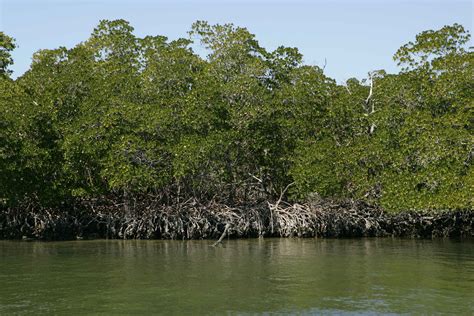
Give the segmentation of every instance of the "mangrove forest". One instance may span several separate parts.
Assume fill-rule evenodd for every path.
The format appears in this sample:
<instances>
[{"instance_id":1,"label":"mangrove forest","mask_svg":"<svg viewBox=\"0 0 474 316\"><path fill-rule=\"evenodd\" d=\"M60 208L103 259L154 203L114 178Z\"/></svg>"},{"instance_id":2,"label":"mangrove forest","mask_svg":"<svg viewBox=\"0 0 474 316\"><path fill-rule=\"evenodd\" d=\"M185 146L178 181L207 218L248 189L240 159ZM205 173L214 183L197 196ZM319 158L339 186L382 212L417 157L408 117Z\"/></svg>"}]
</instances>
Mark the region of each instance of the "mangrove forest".
<instances>
[{"instance_id":1,"label":"mangrove forest","mask_svg":"<svg viewBox=\"0 0 474 316\"><path fill-rule=\"evenodd\" d=\"M353 78L341 84L325 75L324 67L306 64L297 48L281 46L273 50L266 50L248 29L230 24L210 24L204 21L196 21L182 39L170 40L162 35L137 37L132 26L126 20L101 20L87 39L71 48L43 49L33 55L30 70L13 80L10 67L14 61L10 55L18 43L7 34L0 32L0 239L153 238L188 239L230 237L287 236L316 237L403 236L409 237L474 236L474 51L470 44L470 34L462 25L454 24L419 33L394 52L393 58L401 70L396 74L371 69L364 80Z\"/></svg>"}]
</instances>

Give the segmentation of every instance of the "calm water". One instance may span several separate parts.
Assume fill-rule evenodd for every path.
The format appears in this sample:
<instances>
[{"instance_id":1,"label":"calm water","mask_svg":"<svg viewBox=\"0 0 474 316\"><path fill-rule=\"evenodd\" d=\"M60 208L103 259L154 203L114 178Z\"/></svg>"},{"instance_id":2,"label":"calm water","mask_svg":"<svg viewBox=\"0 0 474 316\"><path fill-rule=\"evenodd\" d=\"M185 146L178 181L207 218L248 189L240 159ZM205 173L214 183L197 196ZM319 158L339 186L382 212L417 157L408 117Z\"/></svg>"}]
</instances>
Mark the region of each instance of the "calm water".
<instances>
[{"instance_id":1,"label":"calm water","mask_svg":"<svg viewBox=\"0 0 474 316\"><path fill-rule=\"evenodd\" d=\"M474 314L474 241L456 241L450 240L424 241L388 239L335 240L297 239L225 240L223 245L216 248L210 247L212 241L113 241L41 242L14 242L0 241L0 314L143 314L147 313L180 314L236 314L275 313L318 314L441 313Z\"/></svg>"}]
</instances>

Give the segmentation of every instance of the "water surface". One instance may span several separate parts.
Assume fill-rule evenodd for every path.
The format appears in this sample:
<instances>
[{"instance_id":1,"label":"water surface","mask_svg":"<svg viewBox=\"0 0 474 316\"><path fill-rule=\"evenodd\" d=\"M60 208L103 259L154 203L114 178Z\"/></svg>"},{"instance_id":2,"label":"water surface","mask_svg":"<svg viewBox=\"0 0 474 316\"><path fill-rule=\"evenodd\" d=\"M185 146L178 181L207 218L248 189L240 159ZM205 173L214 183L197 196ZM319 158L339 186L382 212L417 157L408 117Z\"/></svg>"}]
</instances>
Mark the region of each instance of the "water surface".
<instances>
[{"instance_id":1,"label":"water surface","mask_svg":"<svg viewBox=\"0 0 474 316\"><path fill-rule=\"evenodd\" d=\"M221 247L211 248L212 241L120 241L22 242L0 241L0 315L19 314L139 314L152 313L175 314L270 314L274 313L319 314L364 314L445 313L474 314L474 242L470 240L459 241L451 240L354 239L346 240L293 239L254 239L224 241Z\"/></svg>"}]
</instances>

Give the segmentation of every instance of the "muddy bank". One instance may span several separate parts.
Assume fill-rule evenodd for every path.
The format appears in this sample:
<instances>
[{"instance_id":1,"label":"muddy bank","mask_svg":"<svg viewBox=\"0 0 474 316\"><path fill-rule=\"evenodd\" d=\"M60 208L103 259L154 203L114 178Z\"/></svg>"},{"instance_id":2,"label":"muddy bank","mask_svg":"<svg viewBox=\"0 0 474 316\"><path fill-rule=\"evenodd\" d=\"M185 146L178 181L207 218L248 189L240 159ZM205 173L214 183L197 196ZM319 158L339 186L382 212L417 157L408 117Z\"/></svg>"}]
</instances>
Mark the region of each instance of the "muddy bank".
<instances>
[{"instance_id":1,"label":"muddy bank","mask_svg":"<svg viewBox=\"0 0 474 316\"><path fill-rule=\"evenodd\" d=\"M331 238L366 237L384 237L388 236L422 238L445 237L474 237L474 210L467 210L438 212L406 212L393 214L361 202L324 202L309 204L263 203L231 207L223 204L215 203L202 204L192 200L171 206L160 205L155 203L135 203L129 212L125 212L123 206L118 204L90 202L77 205L66 210L38 208L30 209L3 209L0 213L0 239L25 239L58 240L101 238L138 239L218 239L227 225L227 236L232 238L259 237L327 237Z\"/></svg>"}]
</instances>

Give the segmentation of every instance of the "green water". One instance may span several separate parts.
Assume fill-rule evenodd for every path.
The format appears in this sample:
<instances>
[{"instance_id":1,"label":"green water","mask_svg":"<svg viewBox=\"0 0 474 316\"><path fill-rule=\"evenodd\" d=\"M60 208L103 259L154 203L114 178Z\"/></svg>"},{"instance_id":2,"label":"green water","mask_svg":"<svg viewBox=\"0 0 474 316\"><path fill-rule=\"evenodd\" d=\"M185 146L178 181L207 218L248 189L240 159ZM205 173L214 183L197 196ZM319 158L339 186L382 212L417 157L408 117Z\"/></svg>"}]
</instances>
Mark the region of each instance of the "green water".
<instances>
[{"instance_id":1,"label":"green water","mask_svg":"<svg viewBox=\"0 0 474 316\"><path fill-rule=\"evenodd\" d=\"M385 239L337 240L298 239L225 240L222 246L210 247L212 241L88 241L66 242L16 242L0 241L0 315L19 314L157 314L241 314L270 313L316 314L443 313L474 314L474 241L437 240L433 241Z\"/></svg>"}]
</instances>

